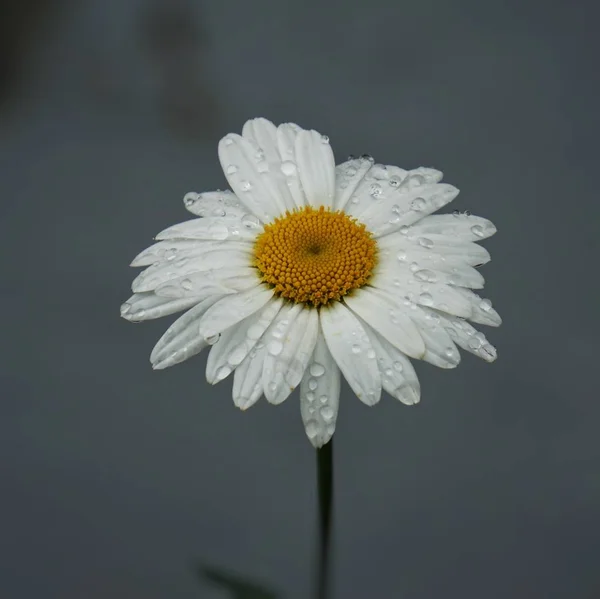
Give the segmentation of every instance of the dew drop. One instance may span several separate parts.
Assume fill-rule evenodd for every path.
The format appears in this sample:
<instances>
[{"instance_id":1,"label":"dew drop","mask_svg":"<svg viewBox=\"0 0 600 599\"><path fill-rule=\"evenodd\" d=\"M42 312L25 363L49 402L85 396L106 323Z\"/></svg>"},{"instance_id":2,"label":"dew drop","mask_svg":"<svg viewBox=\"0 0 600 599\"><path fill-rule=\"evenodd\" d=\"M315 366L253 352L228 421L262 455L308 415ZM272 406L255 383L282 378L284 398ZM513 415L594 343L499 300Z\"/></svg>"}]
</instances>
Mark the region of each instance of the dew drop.
<instances>
[{"instance_id":1,"label":"dew drop","mask_svg":"<svg viewBox=\"0 0 600 599\"><path fill-rule=\"evenodd\" d=\"M488 299L484 299L480 302L479 307L480 309L485 312L489 312L492 308L492 302Z\"/></svg>"},{"instance_id":2,"label":"dew drop","mask_svg":"<svg viewBox=\"0 0 600 599\"><path fill-rule=\"evenodd\" d=\"M313 363L312 363L309 369L310 374L315 377L319 377L323 375L325 373L325 369L324 366L319 363L315 362Z\"/></svg>"},{"instance_id":3,"label":"dew drop","mask_svg":"<svg viewBox=\"0 0 600 599\"><path fill-rule=\"evenodd\" d=\"M407 259L407 253L404 251L402 250L398 252L396 256L399 261L406 261Z\"/></svg>"},{"instance_id":4,"label":"dew drop","mask_svg":"<svg viewBox=\"0 0 600 599\"><path fill-rule=\"evenodd\" d=\"M419 198L416 198L412 201L410 206L413 211L419 212L424 210L426 206L426 202L423 198L417 197Z\"/></svg>"},{"instance_id":5,"label":"dew drop","mask_svg":"<svg viewBox=\"0 0 600 599\"><path fill-rule=\"evenodd\" d=\"M209 345L213 346L212 345L216 344L220 337L220 332L219 334L215 334L209 335L205 337L205 342Z\"/></svg>"},{"instance_id":6,"label":"dew drop","mask_svg":"<svg viewBox=\"0 0 600 599\"><path fill-rule=\"evenodd\" d=\"M268 351L271 355L276 356L280 354L282 352L283 348L283 344L280 342L275 340L270 342L267 347Z\"/></svg>"},{"instance_id":7,"label":"dew drop","mask_svg":"<svg viewBox=\"0 0 600 599\"><path fill-rule=\"evenodd\" d=\"M359 354L361 351L360 345L354 344L351 349L352 353L357 354Z\"/></svg>"},{"instance_id":8,"label":"dew drop","mask_svg":"<svg viewBox=\"0 0 600 599\"><path fill-rule=\"evenodd\" d=\"M373 359L376 357L376 353L371 347L367 352L367 358L372 359Z\"/></svg>"},{"instance_id":9,"label":"dew drop","mask_svg":"<svg viewBox=\"0 0 600 599\"><path fill-rule=\"evenodd\" d=\"M471 232L476 236L481 238L484 237L485 233L483 227L479 225L475 225L471 227Z\"/></svg>"},{"instance_id":10,"label":"dew drop","mask_svg":"<svg viewBox=\"0 0 600 599\"><path fill-rule=\"evenodd\" d=\"M309 392L306 394L306 398L309 402L313 402L315 399L315 395L313 392Z\"/></svg>"},{"instance_id":11,"label":"dew drop","mask_svg":"<svg viewBox=\"0 0 600 599\"><path fill-rule=\"evenodd\" d=\"M227 146L229 146L233 144L233 140L231 138L227 137L226 139L225 137L224 144Z\"/></svg>"},{"instance_id":12,"label":"dew drop","mask_svg":"<svg viewBox=\"0 0 600 599\"><path fill-rule=\"evenodd\" d=\"M434 245L432 240L428 238L424 237L419 237L418 240L419 245L425 248L426 249L431 249Z\"/></svg>"},{"instance_id":13,"label":"dew drop","mask_svg":"<svg viewBox=\"0 0 600 599\"><path fill-rule=\"evenodd\" d=\"M430 293L421 293L419 296L419 303L426 306L430 306L433 305L433 299Z\"/></svg>"},{"instance_id":14,"label":"dew drop","mask_svg":"<svg viewBox=\"0 0 600 599\"><path fill-rule=\"evenodd\" d=\"M329 143L329 137L326 135L322 135L321 138L322 143L327 144Z\"/></svg>"},{"instance_id":15,"label":"dew drop","mask_svg":"<svg viewBox=\"0 0 600 599\"><path fill-rule=\"evenodd\" d=\"M186 208L190 208L191 207L197 202L199 198L199 194L195 192L189 192L191 193L187 193L184 197L184 204Z\"/></svg>"},{"instance_id":16,"label":"dew drop","mask_svg":"<svg viewBox=\"0 0 600 599\"><path fill-rule=\"evenodd\" d=\"M307 421L305 425L305 428L307 436L311 439L313 439L318 435L319 431L319 427L318 423L314 420L310 419L312 420Z\"/></svg>"},{"instance_id":17,"label":"dew drop","mask_svg":"<svg viewBox=\"0 0 600 599\"><path fill-rule=\"evenodd\" d=\"M392 187L396 188L400 186L401 182L401 180L397 177L391 177L389 180L389 185Z\"/></svg>"},{"instance_id":18,"label":"dew drop","mask_svg":"<svg viewBox=\"0 0 600 599\"><path fill-rule=\"evenodd\" d=\"M246 214L242 217L241 221L243 225L246 229L253 229L257 228L260 224L259 218L252 214Z\"/></svg>"},{"instance_id":19,"label":"dew drop","mask_svg":"<svg viewBox=\"0 0 600 599\"><path fill-rule=\"evenodd\" d=\"M310 378L308 382L308 388L312 391L316 390L316 389L318 385L317 380L313 378Z\"/></svg>"},{"instance_id":20,"label":"dew drop","mask_svg":"<svg viewBox=\"0 0 600 599\"><path fill-rule=\"evenodd\" d=\"M232 175L238 172L238 168L236 165L232 164L227 167L226 172L227 174Z\"/></svg>"},{"instance_id":21,"label":"dew drop","mask_svg":"<svg viewBox=\"0 0 600 599\"><path fill-rule=\"evenodd\" d=\"M436 281L437 278L435 272L428 269L417 270L414 274L415 278L421 281L428 282L432 283Z\"/></svg>"},{"instance_id":22,"label":"dew drop","mask_svg":"<svg viewBox=\"0 0 600 599\"><path fill-rule=\"evenodd\" d=\"M325 421L330 421L333 419L334 415L334 410L329 406L325 406L320 409L320 413L322 417Z\"/></svg>"},{"instance_id":23,"label":"dew drop","mask_svg":"<svg viewBox=\"0 0 600 599\"><path fill-rule=\"evenodd\" d=\"M377 198L381 195L382 191L382 189L381 185L377 183L373 183L370 188L369 192L370 194L373 198Z\"/></svg>"},{"instance_id":24,"label":"dew drop","mask_svg":"<svg viewBox=\"0 0 600 599\"><path fill-rule=\"evenodd\" d=\"M397 361L393 363L394 370L395 368L398 372L402 372L403 370L403 366L401 362Z\"/></svg>"},{"instance_id":25,"label":"dew drop","mask_svg":"<svg viewBox=\"0 0 600 599\"><path fill-rule=\"evenodd\" d=\"M193 288L193 284L191 280L192 279L186 278L181 281L181 286L184 290L189 291Z\"/></svg>"},{"instance_id":26,"label":"dew drop","mask_svg":"<svg viewBox=\"0 0 600 599\"><path fill-rule=\"evenodd\" d=\"M480 348L482 344L480 340L475 337L471 337L473 338L469 339L468 345L472 350L476 350Z\"/></svg>"},{"instance_id":27,"label":"dew drop","mask_svg":"<svg viewBox=\"0 0 600 599\"><path fill-rule=\"evenodd\" d=\"M321 395L319 398L320 403L322 404L326 404L328 401L328 396L326 395Z\"/></svg>"},{"instance_id":28,"label":"dew drop","mask_svg":"<svg viewBox=\"0 0 600 599\"><path fill-rule=\"evenodd\" d=\"M252 188L252 184L248 181L245 180L240 182L240 186L242 190L247 192L248 191Z\"/></svg>"},{"instance_id":29,"label":"dew drop","mask_svg":"<svg viewBox=\"0 0 600 599\"><path fill-rule=\"evenodd\" d=\"M291 176L295 174L296 172L296 166L293 162L289 161L284 161L281 165L281 170L283 174L287 176Z\"/></svg>"},{"instance_id":30,"label":"dew drop","mask_svg":"<svg viewBox=\"0 0 600 599\"><path fill-rule=\"evenodd\" d=\"M123 316L129 313L132 307L132 304L128 302L124 302L121 306L120 308L120 312L121 316Z\"/></svg>"}]
</instances>

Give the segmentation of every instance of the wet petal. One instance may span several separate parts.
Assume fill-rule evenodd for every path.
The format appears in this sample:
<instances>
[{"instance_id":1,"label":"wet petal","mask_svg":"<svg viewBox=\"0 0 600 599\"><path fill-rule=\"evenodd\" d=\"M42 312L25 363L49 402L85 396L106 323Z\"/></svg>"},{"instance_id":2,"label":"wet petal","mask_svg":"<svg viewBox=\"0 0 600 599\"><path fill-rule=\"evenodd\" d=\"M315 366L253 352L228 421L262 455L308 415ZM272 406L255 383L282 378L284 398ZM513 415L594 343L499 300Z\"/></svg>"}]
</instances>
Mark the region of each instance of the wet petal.
<instances>
[{"instance_id":1,"label":"wet petal","mask_svg":"<svg viewBox=\"0 0 600 599\"><path fill-rule=\"evenodd\" d=\"M341 373L326 344L321 330L318 335L313 354L300 384L300 406L302 418L307 436L315 448L321 447L330 440L334 432L338 413L341 377Z\"/></svg>"}]
</instances>

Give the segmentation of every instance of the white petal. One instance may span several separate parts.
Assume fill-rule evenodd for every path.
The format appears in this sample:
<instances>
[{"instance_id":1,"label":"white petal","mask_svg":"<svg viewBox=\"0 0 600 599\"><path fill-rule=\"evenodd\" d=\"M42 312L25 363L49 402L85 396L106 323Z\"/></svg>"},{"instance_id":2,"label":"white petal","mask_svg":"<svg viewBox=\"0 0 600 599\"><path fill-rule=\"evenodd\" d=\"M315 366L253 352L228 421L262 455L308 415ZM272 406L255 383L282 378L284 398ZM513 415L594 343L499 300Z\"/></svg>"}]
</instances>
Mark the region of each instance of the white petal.
<instances>
[{"instance_id":1,"label":"white petal","mask_svg":"<svg viewBox=\"0 0 600 599\"><path fill-rule=\"evenodd\" d=\"M418 308L410 311L410 317L417 324L420 333L425 343L426 350L422 359L438 367L447 369L454 368L460 363L460 353L445 328L440 315L434 311L426 308Z\"/></svg>"},{"instance_id":2,"label":"white petal","mask_svg":"<svg viewBox=\"0 0 600 599\"><path fill-rule=\"evenodd\" d=\"M315 345L318 333L318 315L317 310L297 304L290 307L284 306L264 337L267 351L263 367L263 388L266 399L273 404L278 404L284 401L300 382L308 364Z\"/></svg>"},{"instance_id":3,"label":"white petal","mask_svg":"<svg viewBox=\"0 0 600 599\"><path fill-rule=\"evenodd\" d=\"M455 290L471 305L471 313L466 317L473 322L491 326L499 326L502 322L501 317L493 307L491 301L482 297L467 289L459 288ZM463 316L462 314L452 313L458 316Z\"/></svg>"},{"instance_id":4,"label":"white petal","mask_svg":"<svg viewBox=\"0 0 600 599\"><path fill-rule=\"evenodd\" d=\"M277 127L270 121L264 118L256 118L247 121L243 127L242 136L254 143L263 151L265 159L269 162L273 162L280 161L280 157L277 145Z\"/></svg>"},{"instance_id":5,"label":"white petal","mask_svg":"<svg viewBox=\"0 0 600 599\"><path fill-rule=\"evenodd\" d=\"M353 191L351 196L345 207L346 212L355 217L362 214L370 208L374 201L383 193L384 189L398 187L406 176L407 172L401 168L377 163L372 165L371 167Z\"/></svg>"},{"instance_id":6,"label":"white petal","mask_svg":"<svg viewBox=\"0 0 600 599\"><path fill-rule=\"evenodd\" d=\"M287 185L286 176L283 171L288 169L287 165L282 169L282 164L283 160L279 151L277 135L277 129L274 124L263 118L258 118L247 121L244 125L242 135L255 144L263 154L264 165L258 170L269 171L269 176L276 187L277 192L282 200L286 209L291 211L303 203L298 205L294 199L290 190Z\"/></svg>"},{"instance_id":7,"label":"white petal","mask_svg":"<svg viewBox=\"0 0 600 599\"><path fill-rule=\"evenodd\" d=\"M373 160L369 158L361 158L352 159L336 166L335 173L335 180L336 186L334 206L335 210L343 210L359 184L362 180L373 164Z\"/></svg>"},{"instance_id":8,"label":"white petal","mask_svg":"<svg viewBox=\"0 0 600 599\"><path fill-rule=\"evenodd\" d=\"M371 327L383 336L396 347L408 355L415 358L422 358L425 351L425 346L418 328L407 314L406 309L394 296L379 289L368 287L364 287L354 294L345 297L345 303Z\"/></svg>"},{"instance_id":9,"label":"white petal","mask_svg":"<svg viewBox=\"0 0 600 599\"><path fill-rule=\"evenodd\" d=\"M243 361L260 339L283 305L283 300L274 297L263 309L256 312L237 324L225 330L218 341L211 349L207 360L206 377L209 383L214 384L225 378Z\"/></svg>"},{"instance_id":10,"label":"white petal","mask_svg":"<svg viewBox=\"0 0 600 599\"><path fill-rule=\"evenodd\" d=\"M186 209L193 214L199 217L223 217L228 216L242 218L248 211L241 203L235 194L229 190L219 191L205 192L201 193L191 192L187 193L183 199Z\"/></svg>"},{"instance_id":11,"label":"white petal","mask_svg":"<svg viewBox=\"0 0 600 599\"><path fill-rule=\"evenodd\" d=\"M452 214L430 215L419 221L412 226L416 235L423 235L427 236L433 234L454 238L458 238L463 241L478 241L491 236L496 233L496 227L488 220L481 217L463 214L457 212Z\"/></svg>"},{"instance_id":12,"label":"white petal","mask_svg":"<svg viewBox=\"0 0 600 599\"><path fill-rule=\"evenodd\" d=\"M240 266L231 268L211 269L206 271L193 273L169 281L156 288L156 294L161 296L178 298L189 297L205 297L215 293L226 294L243 291L258 286L261 282L256 269L251 267Z\"/></svg>"},{"instance_id":13,"label":"white petal","mask_svg":"<svg viewBox=\"0 0 600 599\"><path fill-rule=\"evenodd\" d=\"M298 133L295 143L295 151L299 174L302 186L309 205L317 207L321 206L333 207L335 184L335 163L333 153L328 138L313 130L308 131L303 130Z\"/></svg>"},{"instance_id":14,"label":"white petal","mask_svg":"<svg viewBox=\"0 0 600 599\"><path fill-rule=\"evenodd\" d=\"M442 172L436 169L428 167L421 167L423 166L412 169L407 172L407 176L411 178L417 176L422 178L424 183L428 184L433 183L437 183L442 180L443 176Z\"/></svg>"},{"instance_id":15,"label":"white petal","mask_svg":"<svg viewBox=\"0 0 600 599\"><path fill-rule=\"evenodd\" d=\"M238 249L209 248L196 255L187 255L170 261L156 263L139 274L132 283L132 290L139 293L153 290L170 281L196 273L209 271L224 268L241 268L248 267L252 260L252 253Z\"/></svg>"},{"instance_id":16,"label":"white petal","mask_svg":"<svg viewBox=\"0 0 600 599\"><path fill-rule=\"evenodd\" d=\"M307 206L307 201L300 180L295 149L296 138L298 134L302 129L297 125L293 123L286 123L279 126L277 130L277 135L278 147L282 161L281 166L281 170L285 177L286 184L297 207Z\"/></svg>"},{"instance_id":17,"label":"white petal","mask_svg":"<svg viewBox=\"0 0 600 599\"><path fill-rule=\"evenodd\" d=\"M201 248L206 244L225 243L223 242L209 242L194 240L167 240L156 243L140 252L131 262L130 266L135 267L147 266L159 262L170 262L185 255L192 255L197 252L202 251ZM249 249L252 246L248 245Z\"/></svg>"},{"instance_id":18,"label":"white petal","mask_svg":"<svg viewBox=\"0 0 600 599\"><path fill-rule=\"evenodd\" d=\"M319 332L313 353L300 385L300 404L301 414L307 436L315 448L321 447L330 440L335 430L339 404L341 374L326 344L323 334Z\"/></svg>"},{"instance_id":19,"label":"white petal","mask_svg":"<svg viewBox=\"0 0 600 599\"><path fill-rule=\"evenodd\" d=\"M204 338L198 334L198 323L207 310L218 300L220 296L213 296L202 301L185 313L171 325L159 340L152 351L150 359L154 369L162 369L181 362L198 353L207 345Z\"/></svg>"},{"instance_id":20,"label":"white petal","mask_svg":"<svg viewBox=\"0 0 600 599\"><path fill-rule=\"evenodd\" d=\"M453 200L458 194L458 189L446 183L436 183L434 184L424 184L416 188L405 188L401 186L396 188L384 188L380 194L374 200L365 212L358 216L376 238L398 231L402 227L411 225L429 214L438 210Z\"/></svg>"},{"instance_id":21,"label":"white petal","mask_svg":"<svg viewBox=\"0 0 600 599\"><path fill-rule=\"evenodd\" d=\"M374 405L379 401L381 393L381 379L375 358L375 354L365 329L354 314L340 302L336 302L331 305L322 307L319 314L321 326L328 348L351 388L360 400L369 405Z\"/></svg>"},{"instance_id":22,"label":"white petal","mask_svg":"<svg viewBox=\"0 0 600 599\"><path fill-rule=\"evenodd\" d=\"M182 298L174 299L161 297L151 292L147 293L136 293L125 302L121 307L120 312L122 317L131 322L138 322L158 318L175 313L190 307L198 303L198 298Z\"/></svg>"},{"instance_id":23,"label":"white petal","mask_svg":"<svg viewBox=\"0 0 600 599\"><path fill-rule=\"evenodd\" d=\"M446 327L446 329L450 336L460 347L489 362L493 362L497 356L497 352L494 346L489 343L484 334L478 331L463 319L458 318L447 315L440 315L442 320Z\"/></svg>"},{"instance_id":24,"label":"white petal","mask_svg":"<svg viewBox=\"0 0 600 599\"><path fill-rule=\"evenodd\" d=\"M263 307L273 296L272 291L264 286L258 286L248 290L236 294L223 297L206 311L199 324L198 329L199 335L205 338L211 338L221 333L228 328L238 323L255 312Z\"/></svg>"},{"instance_id":25,"label":"white petal","mask_svg":"<svg viewBox=\"0 0 600 599\"><path fill-rule=\"evenodd\" d=\"M266 353L265 345L260 340L236 369L234 375L233 388L232 392L234 404L239 408L244 410L250 407L260 398L263 393L262 376L263 364Z\"/></svg>"},{"instance_id":26,"label":"white petal","mask_svg":"<svg viewBox=\"0 0 600 599\"><path fill-rule=\"evenodd\" d=\"M377 361L381 376L383 388L389 394L407 405L414 405L420 401L420 386L418 378L410 361L403 353L391 344L387 340L372 329L368 329L369 337L377 356Z\"/></svg>"},{"instance_id":27,"label":"white petal","mask_svg":"<svg viewBox=\"0 0 600 599\"><path fill-rule=\"evenodd\" d=\"M229 240L233 241L242 240L253 241L262 228L258 218L253 215L246 215L242 218L233 216L219 217L208 217L195 219L174 225L162 231L156 236L156 240L177 239L192 239L222 241Z\"/></svg>"},{"instance_id":28,"label":"white petal","mask_svg":"<svg viewBox=\"0 0 600 599\"><path fill-rule=\"evenodd\" d=\"M380 251L379 261L373 272L373 278L384 276L394 279L395 285L399 281L404 286L415 289L419 285L430 283L441 283L478 289L483 287L484 279L479 271L456 260L441 259L439 253L432 261L431 254L424 252L415 252L411 250L400 250L396 253Z\"/></svg>"},{"instance_id":29,"label":"white petal","mask_svg":"<svg viewBox=\"0 0 600 599\"><path fill-rule=\"evenodd\" d=\"M218 147L219 157L223 170L231 187L243 205L247 207L250 212L265 222L269 222L274 218L285 211L285 203L278 193L276 182L272 180L268 165L264 159L264 152L255 144L248 139L235 134L229 134L221 140Z\"/></svg>"}]
</instances>

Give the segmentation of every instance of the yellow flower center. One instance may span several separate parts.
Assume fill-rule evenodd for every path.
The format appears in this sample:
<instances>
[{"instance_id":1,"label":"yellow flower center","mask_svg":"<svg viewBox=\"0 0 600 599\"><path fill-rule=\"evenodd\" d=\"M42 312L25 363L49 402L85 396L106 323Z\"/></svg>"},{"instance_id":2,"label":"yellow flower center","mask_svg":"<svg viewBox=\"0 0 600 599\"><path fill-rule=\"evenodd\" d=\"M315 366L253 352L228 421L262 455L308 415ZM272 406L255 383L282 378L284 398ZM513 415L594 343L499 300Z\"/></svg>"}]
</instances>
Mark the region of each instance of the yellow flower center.
<instances>
[{"instance_id":1,"label":"yellow flower center","mask_svg":"<svg viewBox=\"0 0 600 599\"><path fill-rule=\"evenodd\" d=\"M376 242L362 224L340 211L334 212L327 208L304 207L278 218L266 226L256 241L254 250L255 258L254 262L263 281L272 286L277 295L295 302L307 303L316 307L340 299L354 289L360 288L368 282L376 263L377 253Z\"/></svg>"}]
</instances>

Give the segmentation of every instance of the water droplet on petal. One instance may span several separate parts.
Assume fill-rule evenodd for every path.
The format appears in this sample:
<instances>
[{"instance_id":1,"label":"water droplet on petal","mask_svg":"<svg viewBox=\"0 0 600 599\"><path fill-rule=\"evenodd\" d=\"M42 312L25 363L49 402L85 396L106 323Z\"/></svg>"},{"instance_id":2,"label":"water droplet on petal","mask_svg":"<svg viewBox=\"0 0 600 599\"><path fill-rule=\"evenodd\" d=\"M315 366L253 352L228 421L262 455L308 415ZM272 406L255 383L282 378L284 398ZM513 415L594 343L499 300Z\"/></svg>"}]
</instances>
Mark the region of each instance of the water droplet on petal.
<instances>
[{"instance_id":1,"label":"water droplet on petal","mask_svg":"<svg viewBox=\"0 0 600 599\"><path fill-rule=\"evenodd\" d=\"M326 135L322 135L321 138L322 143L327 144L329 143L329 137Z\"/></svg>"},{"instance_id":2,"label":"water droplet on petal","mask_svg":"<svg viewBox=\"0 0 600 599\"><path fill-rule=\"evenodd\" d=\"M418 280L432 283L436 281L437 278L435 272L428 269L422 269L415 272L414 275Z\"/></svg>"},{"instance_id":3,"label":"water droplet on petal","mask_svg":"<svg viewBox=\"0 0 600 599\"><path fill-rule=\"evenodd\" d=\"M478 237L484 237L485 233L483 227L479 225L475 225L471 227L471 232Z\"/></svg>"},{"instance_id":4,"label":"water droplet on petal","mask_svg":"<svg viewBox=\"0 0 600 599\"><path fill-rule=\"evenodd\" d=\"M271 355L277 356L278 355L282 352L283 348L283 344L281 342L277 341L271 341L268 345L267 347L268 351Z\"/></svg>"},{"instance_id":5,"label":"water droplet on petal","mask_svg":"<svg viewBox=\"0 0 600 599\"><path fill-rule=\"evenodd\" d=\"M122 316L128 314L130 311L132 307L132 304L128 302L124 302L121 306L120 309L120 313Z\"/></svg>"},{"instance_id":6,"label":"water droplet on petal","mask_svg":"<svg viewBox=\"0 0 600 599\"><path fill-rule=\"evenodd\" d=\"M318 423L314 420L310 419L312 420L307 421L305 425L305 428L307 436L311 439L313 439L318 435L319 431L319 427Z\"/></svg>"},{"instance_id":7,"label":"water droplet on petal","mask_svg":"<svg viewBox=\"0 0 600 599\"><path fill-rule=\"evenodd\" d=\"M306 398L309 402L313 402L315 399L315 395L313 392L309 392L306 394Z\"/></svg>"},{"instance_id":8,"label":"water droplet on petal","mask_svg":"<svg viewBox=\"0 0 600 599\"><path fill-rule=\"evenodd\" d=\"M310 365L310 366L309 370L311 375L315 377L317 377L321 376L325 373L325 369L324 366L316 362L315 362Z\"/></svg>"},{"instance_id":9,"label":"water droplet on petal","mask_svg":"<svg viewBox=\"0 0 600 599\"><path fill-rule=\"evenodd\" d=\"M357 354L361 352L361 349L359 345L355 344L351 347L352 353Z\"/></svg>"},{"instance_id":10,"label":"water droplet on petal","mask_svg":"<svg viewBox=\"0 0 600 599\"><path fill-rule=\"evenodd\" d=\"M229 146L233 144L233 140L229 137L226 137L224 141L224 144L227 146Z\"/></svg>"},{"instance_id":11,"label":"water droplet on petal","mask_svg":"<svg viewBox=\"0 0 600 599\"><path fill-rule=\"evenodd\" d=\"M232 164L228 166L226 170L226 174L232 175L238 172L238 168L236 165Z\"/></svg>"},{"instance_id":12,"label":"water droplet on petal","mask_svg":"<svg viewBox=\"0 0 600 599\"><path fill-rule=\"evenodd\" d=\"M241 189L244 191L248 191L252 188L252 184L248 181L241 181L240 184Z\"/></svg>"},{"instance_id":13,"label":"water droplet on petal","mask_svg":"<svg viewBox=\"0 0 600 599\"><path fill-rule=\"evenodd\" d=\"M398 372L402 372L403 370L403 366L401 362L397 361L393 363L394 370L395 368Z\"/></svg>"},{"instance_id":14,"label":"water droplet on petal","mask_svg":"<svg viewBox=\"0 0 600 599\"><path fill-rule=\"evenodd\" d=\"M424 210L426 206L426 201L422 198L419 197L414 199L411 203L410 208L411 206L411 210L419 212Z\"/></svg>"},{"instance_id":15,"label":"water droplet on petal","mask_svg":"<svg viewBox=\"0 0 600 599\"><path fill-rule=\"evenodd\" d=\"M404 251L402 250L398 252L396 256L399 261L406 261L407 259L407 253Z\"/></svg>"},{"instance_id":16,"label":"water droplet on petal","mask_svg":"<svg viewBox=\"0 0 600 599\"><path fill-rule=\"evenodd\" d=\"M372 359L373 359L376 357L376 353L371 347L367 352L367 358Z\"/></svg>"},{"instance_id":17,"label":"water droplet on petal","mask_svg":"<svg viewBox=\"0 0 600 599\"><path fill-rule=\"evenodd\" d=\"M389 185L392 187L396 188L400 186L401 182L401 180L397 177L394 176L389 179Z\"/></svg>"},{"instance_id":18,"label":"water droplet on petal","mask_svg":"<svg viewBox=\"0 0 600 599\"><path fill-rule=\"evenodd\" d=\"M308 382L308 388L312 391L316 390L318 384L316 380L317 379L310 378Z\"/></svg>"},{"instance_id":19,"label":"water droplet on petal","mask_svg":"<svg viewBox=\"0 0 600 599\"><path fill-rule=\"evenodd\" d=\"M480 309L485 312L489 312L492 308L492 302L488 299L484 299L480 302L479 307Z\"/></svg>"},{"instance_id":20,"label":"water droplet on petal","mask_svg":"<svg viewBox=\"0 0 600 599\"><path fill-rule=\"evenodd\" d=\"M240 344L233 349L228 357L228 361L230 365L237 366L242 362L245 357L247 352L245 344Z\"/></svg>"},{"instance_id":21,"label":"water droplet on petal","mask_svg":"<svg viewBox=\"0 0 600 599\"><path fill-rule=\"evenodd\" d=\"M220 337L220 333L218 334L210 334L205 337L205 340L208 345L212 345L216 344Z\"/></svg>"},{"instance_id":22,"label":"water droplet on petal","mask_svg":"<svg viewBox=\"0 0 600 599\"><path fill-rule=\"evenodd\" d=\"M281 170L283 174L287 176L291 176L295 174L296 172L296 166L294 162L290 161L284 161L281 165Z\"/></svg>"},{"instance_id":23,"label":"water droplet on petal","mask_svg":"<svg viewBox=\"0 0 600 599\"><path fill-rule=\"evenodd\" d=\"M426 249L431 249L434 245L432 240L428 238L424 237L419 237L418 240L419 245L425 248Z\"/></svg>"},{"instance_id":24,"label":"water droplet on petal","mask_svg":"<svg viewBox=\"0 0 600 599\"><path fill-rule=\"evenodd\" d=\"M469 339L468 345L472 350L476 350L480 348L482 344L480 340L475 337L471 337L473 338Z\"/></svg>"},{"instance_id":25,"label":"water droplet on petal","mask_svg":"<svg viewBox=\"0 0 600 599\"><path fill-rule=\"evenodd\" d=\"M259 227L260 223L259 218L252 214L245 214L241 220L244 227L248 229L254 229Z\"/></svg>"},{"instance_id":26,"label":"water droplet on petal","mask_svg":"<svg viewBox=\"0 0 600 599\"><path fill-rule=\"evenodd\" d=\"M181 281L181 286L184 290L189 291L193 288L193 284L191 280L188 278L186 278Z\"/></svg>"},{"instance_id":27,"label":"water droplet on petal","mask_svg":"<svg viewBox=\"0 0 600 599\"><path fill-rule=\"evenodd\" d=\"M382 191L382 186L377 183L373 183L370 187L369 193L373 198L377 198L381 195Z\"/></svg>"},{"instance_id":28,"label":"water droplet on petal","mask_svg":"<svg viewBox=\"0 0 600 599\"><path fill-rule=\"evenodd\" d=\"M326 395L321 395L319 398L320 403L322 404L326 404L328 401L328 396Z\"/></svg>"},{"instance_id":29,"label":"water droplet on petal","mask_svg":"<svg viewBox=\"0 0 600 599\"><path fill-rule=\"evenodd\" d=\"M333 419L334 415L334 410L329 406L325 406L320 409L320 413L322 417L325 421L329 421Z\"/></svg>"},{"instance_id":30,"label":"water droplet on petal","mask_svg":"<svg viewBox=\"0 0 600 599\"><path fill-rule=\"evenodd\" d=\"M430 293L421 293L419 296L419 303L426 306L430 306L433 305L433 299Z\"/></svg>"}]
</instances>

